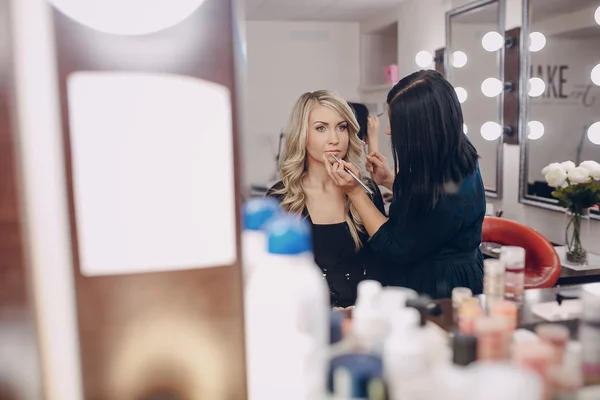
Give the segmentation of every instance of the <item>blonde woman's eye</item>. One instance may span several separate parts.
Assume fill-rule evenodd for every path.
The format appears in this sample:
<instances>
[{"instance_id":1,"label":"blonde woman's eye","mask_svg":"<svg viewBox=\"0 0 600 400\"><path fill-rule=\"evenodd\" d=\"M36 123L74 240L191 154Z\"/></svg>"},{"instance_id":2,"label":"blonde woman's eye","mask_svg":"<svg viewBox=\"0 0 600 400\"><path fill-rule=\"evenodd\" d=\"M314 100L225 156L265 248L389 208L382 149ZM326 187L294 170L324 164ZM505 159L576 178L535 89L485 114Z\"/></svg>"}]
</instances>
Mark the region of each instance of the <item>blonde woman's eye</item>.
<instances>
[{"instance_id":1,"label":"blonde woman's eye","mask_svg":"<svg viewBox=\"0 0 600 400\"><path fill-rule=\"evenodd\" d=\"M320 126L315 129L320 132L325 132L326 130L325 126Z\"/></svg>"},{"instance_id":2,"label":"blonde woman's eye","mask_svg":"<svg viewBox=\"0 0 600 400\"><path fill-rule=\"evenodd\" d=\"M340 129L338 130L345 131L349 128L348 127L347 125L342 125L338 127Z\"/></svg>"}]
</instances>

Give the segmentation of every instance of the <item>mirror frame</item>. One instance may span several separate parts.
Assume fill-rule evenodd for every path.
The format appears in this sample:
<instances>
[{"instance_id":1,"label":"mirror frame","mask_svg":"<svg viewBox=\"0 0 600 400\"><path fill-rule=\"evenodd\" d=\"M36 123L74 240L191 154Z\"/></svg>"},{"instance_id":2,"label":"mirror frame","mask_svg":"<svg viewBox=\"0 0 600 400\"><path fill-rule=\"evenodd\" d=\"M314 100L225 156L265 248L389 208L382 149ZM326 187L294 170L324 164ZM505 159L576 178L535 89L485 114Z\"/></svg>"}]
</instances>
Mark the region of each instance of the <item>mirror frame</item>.
<instances>
[{"instance_id":1,"label":"mirror frame","mask_svg":"<svg viewBox=\"0 0 600 400\"><path fill-rule=\"evenodd\" d=\"M519 130L521 133L520 146L519 187L519 203L545 209L564 213L565 209L558 204L558 200L544 198L527 194L528 162L528 149L527 126L529 119L530 101L527 90L521 90L520 95ZM531 0L522 0L522 22L520 44L521 59L520 68L520 86L526 89L530 76L531 54L528 48L528 39L531 32ZM590 213L590 219L600 220L600 214Z\"/></svg>"},{"instance_id":2,"label":"mirror frame","mask_svg":"<svg viewBox=\"0 0 600 400\"><path fill-rule=\"evenodd\" d=\"M477 0L446 12L446 35L444 59L444 67L446 79L452 83L451 78L451 67L450 63L451 55L451 18L455 17L459 15L488 5L494 3L498 3L498 31L504 38L505 34L505 15L506 7L505 0ZM498 199L502 199L503 185L503 157L504 135L499 136L497 145L496 174L496 184L495 190L485 190L486 197ZM506 46L502 46L498 51L498 78L504 81L504 72L505 52ZM498 97L498 123L504 127L504 90Z\"/></svg>"}]
</instances>

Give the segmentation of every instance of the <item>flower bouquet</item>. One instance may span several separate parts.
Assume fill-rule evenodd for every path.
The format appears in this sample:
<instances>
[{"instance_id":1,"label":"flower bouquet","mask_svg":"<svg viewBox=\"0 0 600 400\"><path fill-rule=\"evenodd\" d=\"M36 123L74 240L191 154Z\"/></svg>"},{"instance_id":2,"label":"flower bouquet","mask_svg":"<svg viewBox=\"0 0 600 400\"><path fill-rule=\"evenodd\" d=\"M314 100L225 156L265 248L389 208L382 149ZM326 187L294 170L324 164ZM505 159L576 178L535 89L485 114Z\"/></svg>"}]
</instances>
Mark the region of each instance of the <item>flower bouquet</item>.
<instances>
[{"instance_id":1,"label":"flower bouquet","mask_svg":"<svg viewBox=\"0 0 600 400\"><path fill-rule=\"evenodd\" d=\"M569 220L565 233L565 240L567 248L566 256L569 262L583 265L587 263L587 252L581 245L581 234L582 220L589 217L589 209L600 202L600 163L593 161L584 161L577 167L571 160L560 163L553 163L545 167L542 171L546 181L550 186L555 188L551 195L558 200L560 205L566 209Z\"/></svg>"}]
</instances>

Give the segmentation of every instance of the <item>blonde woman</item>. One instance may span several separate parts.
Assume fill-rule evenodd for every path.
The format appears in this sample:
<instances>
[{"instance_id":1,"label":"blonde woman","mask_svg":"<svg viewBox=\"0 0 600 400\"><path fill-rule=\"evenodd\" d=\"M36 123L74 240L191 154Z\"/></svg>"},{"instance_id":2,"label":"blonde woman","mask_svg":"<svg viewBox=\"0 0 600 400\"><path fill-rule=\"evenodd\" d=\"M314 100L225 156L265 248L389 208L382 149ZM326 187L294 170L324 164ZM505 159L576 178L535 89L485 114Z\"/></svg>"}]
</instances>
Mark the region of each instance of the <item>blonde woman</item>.
<instances>
[{"instance_id":1,"label":"blonde woman","mask_svg":"<svg viewBox=\"0 0 600 400\"><path fill-rule=\"evenodd\" d=\"M303 94L295 104L286 133L285 146L280 165L282 180L273 186L266 195L277 197L285 211L304 216L311 222L313 230L313 250L316 262L322 270L330 288L332 307L347 307L353 305L356 299L356 289L359 282L367 278L381 280L381 266L374 258L368 246L368 235L357 212L346 194L329 177L324 162L334 162L333 156L355 165L360 164L363 145L357 134L359 127L352 109L339 95L331 91L322 90ZM384 212L383 198L376 184L370 180L364 179L375 194L370 199L380 211Z\"/></svg>"}]
</instances>

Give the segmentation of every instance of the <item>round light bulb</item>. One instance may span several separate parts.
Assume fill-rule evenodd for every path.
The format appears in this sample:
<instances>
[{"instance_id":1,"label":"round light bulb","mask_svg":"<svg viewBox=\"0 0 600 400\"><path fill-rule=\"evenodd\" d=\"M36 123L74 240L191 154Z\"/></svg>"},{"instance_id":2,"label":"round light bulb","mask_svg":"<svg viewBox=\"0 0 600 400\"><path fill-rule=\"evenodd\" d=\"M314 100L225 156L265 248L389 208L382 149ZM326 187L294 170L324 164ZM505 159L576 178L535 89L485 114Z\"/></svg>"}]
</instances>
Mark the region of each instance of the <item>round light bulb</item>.
<instances>
[{"instance_id":1,"label":"round light bulb","mask_svg":"<svg viewBox=\"0 0 600 400\"><path fill-rule=\"evenodd\" d=\"M418 52L415 58L415 62L419 67L423 68L427 67L432 64L433 60L433 56L427 51L421 51L419 52Z\"/></svg>"},{"instance_id":2,"label":"round light bulb","mask_svg":"<svg viewBox=\"0 0 600 400\"><path fill-rule=\"evenodd\" d=\"M462 87L456 87L455 90L460 103L464 103L467 99L468 98L468 94L466 90Z\"/></svg>"},{"instance_id":3,"label":"round light bulb","mask_svg":"<svg viewBox=\"0 0 600 400\"><path fill-rule=\"evenodd\" d=\"M596 23L600 25L600 6L596 9L595 14L595 19Z\"/></svg>"},{"instance_id":4,"label":"round light bulb","mask_svg":"<svg viewBox=\"0 0 600 400\"><path fill-rule=\"evenodd\" d=\"M485 50L489 52L493 52L499 50L504 44L504 40L503 36L499 33L495 31L490 31L483 36L482 41L482 45Z\"/></svg>"},{"instance_id":5,"label":"round light bulb","mask_svg":"<svg viewBox=\"0 0 600 400\"><path fill-rule=\"evenodd\" d=\"M536 140L540 138L544 135L545 130L544 126L541 122L537 121L531 121L529 122L528 123L528 139L532 140Z\"/></svg>"},{"instance_id":6,"label":"round light bulb","mask_svg":"<svg viewBox=\"0 0 600 400\"><path fill-rule=\"evenodd\" d=\"M594 84L600 86L600 64L598 64L592 69L591 74L591 79Z\"/></svg>"},{"instance_id":7,"label":"round light bulb","mask_svg":"<svg viewBox=\"0 0 600 400\"><path fill-rule=\"evenodd\" d=\"M466 54L462 51L455 51L452 55L453 63L453 67L457 68L461 68L465 66L467 64L468 58Z\"/></svg>"},{"instance_id":8,"label":"round light bulb","mask_svg":"<svg viewBox=\"0 0 600 400\"><path fill-rule=\"evenodd\" d=\"M468 133L468 126L465 124L463 124L463 132L466 136Z\"/></svg>"},{"instance_id":9,"label":"round light bulb","mask_svg":"<svg viewBox=\"0 0 600 400\"><path fill-rule=\"evenodd\" d=\"M537 52L541 50L545 47L546 43L546 37L540 32L533 32L528 36L530 37L530 41L529 50L532 52Z\"/></svg>"},{"instance_id":10,"label":"round light bulb","mask_svg":"<svg viewBox=\"0 0 600 400\"><path fill-rule=\"evenodd\" d=\"M542 95L544 93L545 89L545 83L541 78L535 77L529 79L529 89L528 93L530 97L538 97Z\"/></svg>"},{"instance_id":11,"label":"round light bulb","mask_svg":"<svg viewBox=\"0 0 600 400\"><path fill-rule=\"evenodd\" d=\"M61 12L70 18L88 27L101 32L122 35L142 35L160 31L176 25L188 17L202 4L204 0L153 0L149 5L147 0L49 0L53 5Z\"/></svg>"},{"instance_id":12,"label":"round light bulb","mask_svg":"<svg viewBox=\"0 0 600 400\"><path fill-rule=\"evenodd\" d=\"M600 122L595 122L595 123L591 125L588 129L587 134L588 138L592 143L596 145L600 145Z\"/></svg>"},{"instance_id":13,"label":"round light bulb","mask_svg":"<svg viewBox=\"0 0 600 400\"><path fill-rule=\"evenodd\" d=\"M498 139L502 135L503 131L502 127L498 123L491 121L489 121L484 123L481 127L481 134L484 139L489 141L493 141Z\"/></svg>"},{"instance_id":14,"label":"round light bulb","mask_svg":"<svg viewBox=\"0 0 600 400\"><path fill-rule=\"evenodd\" d=\"M504 87L503 82L496 78L491 77L484 80L481 85L481 90L483 94L487 97L494 97L499 95L503 91Z\"/></svg>"}]
</instances>

